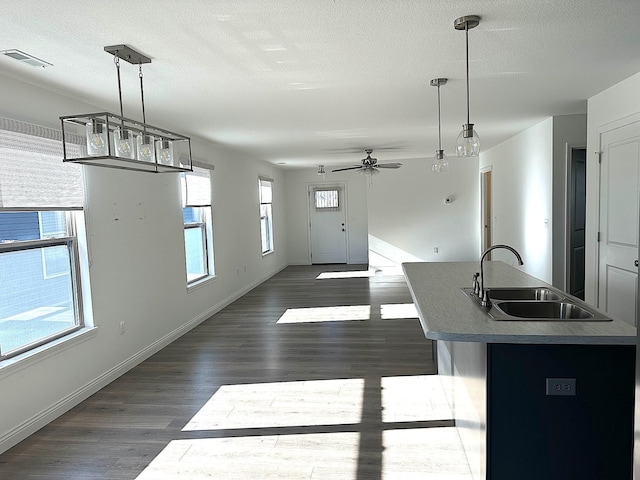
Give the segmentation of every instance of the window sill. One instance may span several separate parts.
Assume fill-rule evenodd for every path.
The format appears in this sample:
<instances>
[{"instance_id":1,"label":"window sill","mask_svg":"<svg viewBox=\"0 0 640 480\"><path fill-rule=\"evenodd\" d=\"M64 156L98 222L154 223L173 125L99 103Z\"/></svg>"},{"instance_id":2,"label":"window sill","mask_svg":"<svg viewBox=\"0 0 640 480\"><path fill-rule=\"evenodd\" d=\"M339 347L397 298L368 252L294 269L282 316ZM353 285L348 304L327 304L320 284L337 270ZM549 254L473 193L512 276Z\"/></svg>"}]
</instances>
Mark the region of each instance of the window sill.
<instances>
[{"instance_id":1,"label":"window sill","mask_svg":"<svg viewBox=\"0 0 640 480\"><path fill-rule=\"evenodd\" d=\"M86 327L75 332L58 339L22 354L2 361L0 361L0 379L13 374L23 369L33 365L74 346L95 337L98 331L98 327Z\"/></svg>"},{"instance_id":2,"label":"window sill","mask_svg":"<svg viewBox=\"0 0 640 480\"><path fill-rule=\"evenodd\" d=\"M214 275L212 275L196 281L192 283L187 285L187 292L190 292L198 289L215 281L217 277Z\"/></svg>"},{"instance_id":3,"label":"window sill","mask_svg":"<svg viewBox=\"0 0 640 480\"><path fill-rule=\"evenodd\" d=\"M265 257L270 255L276 252L274 250L270 250L270 251L262 253L262 257Z\"/></svg>"}]
</instances>

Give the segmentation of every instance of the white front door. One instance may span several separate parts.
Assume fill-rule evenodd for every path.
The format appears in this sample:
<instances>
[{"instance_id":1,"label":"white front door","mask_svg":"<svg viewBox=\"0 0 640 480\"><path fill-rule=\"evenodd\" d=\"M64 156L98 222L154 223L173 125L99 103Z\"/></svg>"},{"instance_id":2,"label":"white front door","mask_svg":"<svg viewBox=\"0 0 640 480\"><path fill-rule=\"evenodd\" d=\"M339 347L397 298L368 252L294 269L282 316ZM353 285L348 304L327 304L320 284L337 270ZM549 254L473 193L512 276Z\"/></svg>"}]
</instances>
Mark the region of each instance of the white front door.
<instances>
[{"instance_id":1,"label":"white front door","mask_svg":"<svg viewBox=\"0 0 640 480\"><path fill-rule=\"evenodd\" d=\"M347 263L347 236L345 194L345 186L310 185L308 190L310 223L311 264L342 263Z\"/></svg>"},{"instance_id":2,"label":"white front door","mask_svg":"<svg viewBox=\"0 0 640 480\"><path fill-rule=\"evenodd\" d=\"M638 258L640 167L640 122L636 122L600 134L601 167L600 210L599 277L598 281L599 295L599 307L613 317L636 326L636 304L638 273L636 262Z\"/></svg>"}]
</instances>

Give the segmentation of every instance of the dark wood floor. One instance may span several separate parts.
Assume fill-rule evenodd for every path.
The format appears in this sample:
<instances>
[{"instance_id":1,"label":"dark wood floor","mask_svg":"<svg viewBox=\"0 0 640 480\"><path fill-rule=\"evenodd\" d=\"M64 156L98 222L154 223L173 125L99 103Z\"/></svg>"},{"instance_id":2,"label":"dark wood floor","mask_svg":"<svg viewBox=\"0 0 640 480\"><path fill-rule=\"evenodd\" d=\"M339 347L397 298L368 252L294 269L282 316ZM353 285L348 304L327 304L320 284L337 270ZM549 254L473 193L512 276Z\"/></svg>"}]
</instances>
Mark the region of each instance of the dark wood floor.
<instances>
[{"instance_id":1,"label":"dark wood floor","mask_svg":"<svg viewBox=\"0 0 640 480\"><path fill-rule=\"evenodd\" d=\"M438 413L440 396L421 391L435 372L430 342L425 339L417 318L394 318L392 305L412 303L403 276L376 275L372 277L317 279L319 273L367 268L330 265L287 268L0 457L0 479L82 479L91 480L187 478L331 478L358 479L405 478L403 471L425 478L469 479L458 451L446 442L456 442L450 414ZM434 432L451 436L440 446L418 445ZM446 453L425 461L425 451L438 452L440 447ZM419 476L421 469L431 469L440 476ZM413 445L415 461L406 458L411 449ZM421 415L428 409L434 414L431 418Z\"/></svg>"}]
</instances>

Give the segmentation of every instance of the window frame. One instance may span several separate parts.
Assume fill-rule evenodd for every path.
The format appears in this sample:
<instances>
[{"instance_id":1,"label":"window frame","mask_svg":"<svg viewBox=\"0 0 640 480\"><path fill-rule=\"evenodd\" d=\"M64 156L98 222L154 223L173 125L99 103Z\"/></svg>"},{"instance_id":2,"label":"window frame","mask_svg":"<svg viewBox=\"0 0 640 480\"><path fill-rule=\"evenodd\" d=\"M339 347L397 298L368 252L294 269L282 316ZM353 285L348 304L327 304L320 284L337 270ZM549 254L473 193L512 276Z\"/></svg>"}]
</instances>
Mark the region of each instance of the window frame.
<instances>
[{"instance_id":1,"label":"window frame","mask_svg":"<svg viewBox=\"0 0 640 480\"><path fill-rule=\"evenodd\" d=\"M80 275L80 261L75 222L72 211L66 210L55 210L65 212L65 224L67 229L65 236L61 237L26 240L18 240L6 242L0 242L0 253L5 253L41 249L43 261L43 270L46 279L54 277L46 277L46 270L44 262L45 253L44 248L63 245L67 247L69 258L70 291L73 308L74 322L73 326L43 337L37 340L5 353L0 350L0 362L28 352L85 328L85 318L82 306L82 287ZM40 212L45 210L22 209L20 210L3 210L8 213L16 211L38 212L38 222L40 228ZM56 276L67 275L64 273Z\"/></svg>"}]
</instances>

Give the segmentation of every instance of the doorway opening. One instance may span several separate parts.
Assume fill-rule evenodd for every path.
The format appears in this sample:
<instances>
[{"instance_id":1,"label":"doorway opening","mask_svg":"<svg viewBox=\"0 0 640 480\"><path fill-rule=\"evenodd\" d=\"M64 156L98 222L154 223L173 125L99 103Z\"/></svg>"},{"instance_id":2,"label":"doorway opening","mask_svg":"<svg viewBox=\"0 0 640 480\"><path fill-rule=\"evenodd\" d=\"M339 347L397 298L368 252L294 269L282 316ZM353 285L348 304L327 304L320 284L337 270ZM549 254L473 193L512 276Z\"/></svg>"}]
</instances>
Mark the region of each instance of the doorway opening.
<instances>
[{"instance_id":1,"label":"doorway opening","mask_svg":"<svg viewBox=\"0 0 640 480\"><path fill-rule=\"evenodd\" d=\"M490 166L485 168L480 172L481 178L481 186L480 190L481 194L481 252L484 252L485 250L493 245L492 240L492 167ZM491 261L491 251L487 255L486 259Z\"/></svg>"},{"instance_id":2,"label":"doorway opening","mask_svg":"<svg viewBox=\"0 0 640 480\"><path fill-rule=\"evenodd\" d=\"M566 272L568 293L584 300L585 296L585 241L586 211L586 148L569 148L568 173L568 194L567 211L568 227L567 239L568 243L567 268Z\"/></svg>"}]
</instances>

